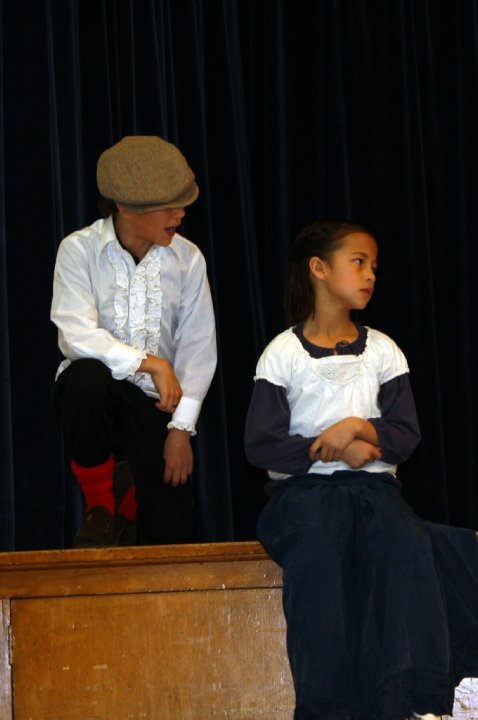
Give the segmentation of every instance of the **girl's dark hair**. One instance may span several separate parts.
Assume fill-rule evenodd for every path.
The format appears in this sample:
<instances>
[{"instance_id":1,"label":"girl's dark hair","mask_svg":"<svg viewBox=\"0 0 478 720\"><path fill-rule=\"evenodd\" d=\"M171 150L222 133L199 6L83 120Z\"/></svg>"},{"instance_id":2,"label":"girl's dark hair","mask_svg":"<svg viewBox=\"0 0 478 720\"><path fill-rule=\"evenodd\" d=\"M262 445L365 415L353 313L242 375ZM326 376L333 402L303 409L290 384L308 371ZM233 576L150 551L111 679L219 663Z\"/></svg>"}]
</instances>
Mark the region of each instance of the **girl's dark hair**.
<instances>
[{"instance_id":1,"label":"girl's dark hair","mask_svg":"<svg viewBox=\"0 0 478 720\"><path fill-rule=\"evenodd\" d=\"M330 258L331 254L340 247L344 238L351 233L363 233L368 232L361 226L354 223L335 221L317 221L303 229L292 245L290 260L291 267L289 280L286 287L284 304L287 324L292 325L306 320L314 312L315 304L314 290L310 280L309 267L309 260L313 257L318 257L326 261Z\"/></svg>"}]
</instances>

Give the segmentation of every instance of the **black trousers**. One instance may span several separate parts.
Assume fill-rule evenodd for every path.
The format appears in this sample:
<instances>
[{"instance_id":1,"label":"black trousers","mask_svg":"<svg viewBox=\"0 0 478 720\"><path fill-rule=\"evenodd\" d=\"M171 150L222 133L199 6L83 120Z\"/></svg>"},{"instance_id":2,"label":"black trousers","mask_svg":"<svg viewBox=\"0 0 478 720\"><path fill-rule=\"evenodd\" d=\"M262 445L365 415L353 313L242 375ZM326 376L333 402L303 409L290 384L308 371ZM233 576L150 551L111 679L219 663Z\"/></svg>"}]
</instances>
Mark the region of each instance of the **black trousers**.
<instances>
[{"instance_id":1,"label":"black trousers","mask_svg":"<svg viewBox=\"0 0 478 720\"><path fill-rule=\"evenodd\" d=\"M296 694L295 720L403 720L414 713L452 714L454 687L465 677L478 677L478 545L474 531L423 522L402 499L398 482L390 475L357 471L341 471L329 476L309 474L269 483L273 493L258 519L258 538L272 557L283 569L283 604L287 625L287 647Z\"/></svg>"},{"instance_id":2,"label":"black trousers","mask_svg":"<svg viewBox=\"0 0 478 720\"><path fill-rule=\"evenodd\" d=\"M171 416L158 410L155 406L155 400L147 395L137 386L126 380L115 380L106 366L99 361L91 359L75 360L61 373L55 384L53 399L55 408L61 420L66 444L70 455L79 465L90 467L105 462L116 447L121 446L124 458L128 460L135 478L137 504L138 536L140 544L166 544L191 542L195 541L194 520L194 499L192 478L184 485L173 487L163 481L164 470L163 447L168 432L167 425Z\"/></svg>"}]
</instances>

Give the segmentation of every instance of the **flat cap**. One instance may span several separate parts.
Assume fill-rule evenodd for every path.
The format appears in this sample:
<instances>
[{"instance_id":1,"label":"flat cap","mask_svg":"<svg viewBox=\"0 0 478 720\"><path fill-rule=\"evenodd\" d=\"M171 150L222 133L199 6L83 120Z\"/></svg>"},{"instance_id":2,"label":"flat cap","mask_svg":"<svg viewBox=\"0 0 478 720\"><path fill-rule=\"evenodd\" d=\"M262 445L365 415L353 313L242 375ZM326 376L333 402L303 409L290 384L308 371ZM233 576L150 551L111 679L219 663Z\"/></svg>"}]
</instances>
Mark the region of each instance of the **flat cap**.
<instances>
[{"instance_id":1,"label":"flat cap","mask_svg":"<svg viewBox=\"0 0 478 720\"><path fill-rule=\"evenodd\" d=\"M136 212L144 213L159 209L168 209L188 206L196 200L199 192L194 175L185 158L176 146L156 136L127 136L100 155L97 165L97 185L102 196L130 207Z\"/></svg>"}]
</instances>

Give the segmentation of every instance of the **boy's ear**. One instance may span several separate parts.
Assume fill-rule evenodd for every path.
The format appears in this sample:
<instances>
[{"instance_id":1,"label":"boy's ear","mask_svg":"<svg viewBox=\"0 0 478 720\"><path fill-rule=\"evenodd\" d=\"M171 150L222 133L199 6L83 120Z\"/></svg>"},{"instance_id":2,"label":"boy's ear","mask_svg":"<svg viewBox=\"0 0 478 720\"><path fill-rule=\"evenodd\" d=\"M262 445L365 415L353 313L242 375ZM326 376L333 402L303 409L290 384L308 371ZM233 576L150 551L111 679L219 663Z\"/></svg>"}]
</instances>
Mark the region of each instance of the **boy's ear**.
<instances>
[{"instance_id":1,"label":"boy's ear","mask_svg":"<svg viewBox=\"0 0 478 720\"><path fill-rule=\"evenodd\" d=\"M324 279L326 273L325 262L319 257L315 256L310 258L309 263L309 269L313 276L319 279Z\"/></svg>"}]
</instances>

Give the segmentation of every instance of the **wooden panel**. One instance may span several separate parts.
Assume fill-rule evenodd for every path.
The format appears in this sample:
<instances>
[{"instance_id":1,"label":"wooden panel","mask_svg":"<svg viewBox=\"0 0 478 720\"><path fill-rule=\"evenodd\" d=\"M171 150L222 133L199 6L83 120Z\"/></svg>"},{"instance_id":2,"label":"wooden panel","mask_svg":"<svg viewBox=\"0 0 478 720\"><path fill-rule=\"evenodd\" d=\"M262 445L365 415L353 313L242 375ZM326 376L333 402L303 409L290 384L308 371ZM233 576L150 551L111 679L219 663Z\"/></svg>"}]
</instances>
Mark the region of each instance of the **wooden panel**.
<instances>
[{"instance_id":1,"label":"wooden panel","mask_svg":"<svg viewBox=\"0 0 478 720\"><path fill-rule=\"evenodd\" d=\"M10 615L10 604L8 600L0 600L0 695L0 720L12 720L12 703L11 680L11 670L9 658L9 637Z\"/></svg>"},{"instance_id":2,"label":"wooden panel","mask_svg":"<svg viewBox=\"0 0 478 720\"><path fill-rule=\"evenodd\" d=\"M245 720L267 719L292 720L294 704L293 690L284 642L285 627L281 606L281 591L277 589L226 590L131 595L15 600L12 604L12 625L14 629L14 652L15 720L116 720L120 719L165 720L200 720L217 717Z\"/></svg>"}]
</instances>

